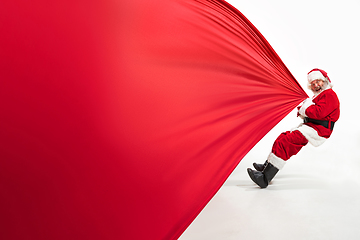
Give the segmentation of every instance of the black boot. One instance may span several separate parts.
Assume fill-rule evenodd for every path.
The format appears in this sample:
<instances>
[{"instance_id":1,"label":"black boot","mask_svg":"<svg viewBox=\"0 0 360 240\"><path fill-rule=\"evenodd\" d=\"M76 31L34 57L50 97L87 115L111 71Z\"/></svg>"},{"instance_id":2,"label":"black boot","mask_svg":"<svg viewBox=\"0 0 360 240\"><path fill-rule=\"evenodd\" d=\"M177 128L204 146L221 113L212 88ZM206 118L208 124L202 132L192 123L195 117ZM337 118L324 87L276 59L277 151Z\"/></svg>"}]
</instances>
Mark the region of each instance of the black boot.
<instances>
[{"instance_id":1,"label":"black boot","mask_svg":"<svg viewBox=\"0 0 360 240\"><path fill-rule=\"evenodd\" d=\"M266 160L264 164L253 163L254 168L258 171L263 171L265 166L266 165L268 161Z\"/></svg>"},{"instance_id":2,"label":"black boot","mask_svg":"<svg viewBox=\"0 0 360 240\"><path fill-rule=\"evenodd\" d=\"M263 171L262 172L258 171L255 171L249 168L247 170L249 175L253 182L257 184L260 188L266 188L270 182L272 180L279 170L274 166L271 163L267 162Z\"/></svg>"}]
</instances>

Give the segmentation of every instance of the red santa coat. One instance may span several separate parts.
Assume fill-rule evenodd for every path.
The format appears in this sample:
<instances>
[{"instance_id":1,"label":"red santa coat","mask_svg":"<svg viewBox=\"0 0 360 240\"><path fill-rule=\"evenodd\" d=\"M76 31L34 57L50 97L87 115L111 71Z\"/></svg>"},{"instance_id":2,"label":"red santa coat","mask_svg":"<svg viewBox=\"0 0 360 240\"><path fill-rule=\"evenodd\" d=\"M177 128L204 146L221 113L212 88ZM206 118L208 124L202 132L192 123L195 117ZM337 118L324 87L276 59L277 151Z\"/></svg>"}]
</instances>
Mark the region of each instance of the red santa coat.
<instances>
[{"instance_id":1,"label":"red santa coat","mask_svg":"<svg viewBox=\"0 0 360 240\"><path fill-rule=\"evenodd\" d=\"M340 111L340 105L339 100L335 92L329 87L320 93L316 95L311 99L307 99L304 103L299 110L299 114L303 116L319 120L325 120L335 122L339 119ZM312 123L307 123L299 125L299 127L293 130L299 130L312 145L317 147L324 143L326 139L330 137L332 130L323 126Z\"/></svg>"},{"instance_id":2,"label":"red santa coat","mask_svg":"<svg viewBox=\"0 0 360 240\"><path fill-rule=\"evenodd\" d=\"M307 117L319 120L323 120L335 122L339 119L340 113L340 105L339 100L335 92L331 89L332 88L325 90L311 100L314 104L305 109L305 113ZM317 131L317 133L320 137L329 138L332 132L331 128L326 128L323 126L312 123L308 123L304 124L311 127Z\"/></svg>"}]
</instances>

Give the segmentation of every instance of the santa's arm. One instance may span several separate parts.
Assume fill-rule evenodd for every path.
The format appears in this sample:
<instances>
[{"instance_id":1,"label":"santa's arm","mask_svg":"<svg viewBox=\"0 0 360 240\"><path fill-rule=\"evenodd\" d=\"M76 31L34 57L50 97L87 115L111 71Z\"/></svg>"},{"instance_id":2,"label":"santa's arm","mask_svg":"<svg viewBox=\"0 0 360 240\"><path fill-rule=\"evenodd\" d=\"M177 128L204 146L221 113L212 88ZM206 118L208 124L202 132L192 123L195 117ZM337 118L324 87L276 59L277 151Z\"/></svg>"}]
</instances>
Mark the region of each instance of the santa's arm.
<instances>
[{"instance_id":1,"label":"santa's arm","mask_svg":"<svg viewBox=\"0 0 360 240\"><path fill-rule=\"evenodd\" d=\"M326 96L322 96L322 98L313 105L311 105L305 109L305 113L307 117L321 120L326 118L334 109L332 102L335 100L330 97L332 96L328 96L324 95Z\"/></svg>"}]
</instances>

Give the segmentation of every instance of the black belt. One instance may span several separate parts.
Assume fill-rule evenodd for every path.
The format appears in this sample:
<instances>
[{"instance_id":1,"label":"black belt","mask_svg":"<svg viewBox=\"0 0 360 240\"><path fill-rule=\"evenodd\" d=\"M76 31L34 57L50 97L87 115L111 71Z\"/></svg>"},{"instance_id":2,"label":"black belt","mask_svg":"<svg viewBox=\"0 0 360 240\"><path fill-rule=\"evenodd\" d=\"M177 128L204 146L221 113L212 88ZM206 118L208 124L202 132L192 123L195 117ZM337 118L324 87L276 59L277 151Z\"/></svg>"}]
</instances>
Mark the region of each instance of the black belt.
<instances>
[{"instance_id":1,"label":"black belt","mask_svg":"<svg viewBox=\"0 0 360 240\"><path fill-rule=\"evenodd\" d=\"M333 130L335 122L329 121L323 120L319 120L306 117L304 119L304 123L307 123L308 122L323 126L326 128L331 128L329 129ZM330 122L330 124L328 123Z\"/></svg>"}]
</instances>

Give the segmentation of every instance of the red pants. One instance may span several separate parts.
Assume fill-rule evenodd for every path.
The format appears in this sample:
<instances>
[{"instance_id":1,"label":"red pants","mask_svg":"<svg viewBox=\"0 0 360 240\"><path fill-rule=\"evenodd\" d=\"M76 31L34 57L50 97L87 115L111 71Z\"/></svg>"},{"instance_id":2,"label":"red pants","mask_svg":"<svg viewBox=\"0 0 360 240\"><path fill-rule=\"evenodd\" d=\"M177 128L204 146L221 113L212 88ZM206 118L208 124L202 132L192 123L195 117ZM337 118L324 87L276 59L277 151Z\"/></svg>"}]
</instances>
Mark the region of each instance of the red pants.
<instances>
[{"instance_id":1,"label":"red pants","mask_svg":"<svg viewBox=\"0 0 360 240\"><path fill-rule=\"evenodd\" d=\"M292 156L297 154L301 149L304 146L308 143L308 141L298 130L292 132L288 131L281 134L279 136L275 141L272 148L272 153L276 155L278 157L285 161L289 159Z\"/></svg>"}]
</instances>

